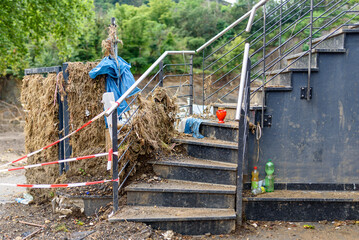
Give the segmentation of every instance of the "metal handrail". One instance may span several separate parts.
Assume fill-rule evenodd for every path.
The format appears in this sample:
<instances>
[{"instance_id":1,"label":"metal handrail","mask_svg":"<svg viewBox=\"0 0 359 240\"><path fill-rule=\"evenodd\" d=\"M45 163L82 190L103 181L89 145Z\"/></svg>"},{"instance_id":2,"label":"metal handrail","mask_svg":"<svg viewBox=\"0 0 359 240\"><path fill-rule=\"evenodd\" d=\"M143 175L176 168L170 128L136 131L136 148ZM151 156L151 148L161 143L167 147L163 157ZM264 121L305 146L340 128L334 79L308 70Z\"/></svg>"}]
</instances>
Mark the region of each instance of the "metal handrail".
<instances>
[{"instance_id":1,"label":"metal handrail","mask_svg":"<svg viewBox=\"0 0 359 240\"><path fill-rule=\"evenodd\" d=\"M193 51L165 51L146 71L144 74L142 74L140 78L119 98L106 112L106 116L107 116L111 115L114 111L114 110L118 108L118 107L130 94L152 71L160 62L164 60L164 58L168 55L173 55L184 54L193 55L197 52Z\"/></svg>"},{"instance_id":2,"label":"metal handrail","mask_svg":"<svg viewBox=\"0 0 359 240\"><path fill-rule=\"evenodd\" d=\"M235 120L238 121L239 121L241 116L241 112L243 97L245 83L246 78L246 74L249 56L249 52L250 44L246 42L245 46L243 60L241 75L240 83L240 87L238 95L237 107L236 112Z\"/></svg>"},{"instance_id":3,"label":"metal handrail","mask_svg":"<svg viewBox=\"0 0 359 240\"><path fill-rule=\"evenodd\" d=\"M262 6L270 0L262 0L252 7L252 9L245 14L219 33L196 50L197 53L201 51L205 48L211 44L220 37L226 33L237 25L244 20L249 16L250 16L247 26L246 30L248 33L251 29L253 21L254 16L257 9Z\"/></svg>"},{"instance_id":4,"label":"metal handrail","mask_svg":"<svg viewBox=\"0 0 359 240\"><path fill-rule=\"evenodd\" d=\"M144 74L142 74L140 78L117 100L106 112L106 116L111 115L118 107L142 81L146 78L159 63L164 60L164 58L168 55L186 54L193 55L201 51L227 32L237 25L249 16L250 16L247 26L246 30L248 33L251 29L254 18L255 13L257 9L267 3L270 0L262 0L254 5L250 11L249 11L218 34L208 41L195 51L166 51L148 68Z\"/></svg>"}]
</instances>

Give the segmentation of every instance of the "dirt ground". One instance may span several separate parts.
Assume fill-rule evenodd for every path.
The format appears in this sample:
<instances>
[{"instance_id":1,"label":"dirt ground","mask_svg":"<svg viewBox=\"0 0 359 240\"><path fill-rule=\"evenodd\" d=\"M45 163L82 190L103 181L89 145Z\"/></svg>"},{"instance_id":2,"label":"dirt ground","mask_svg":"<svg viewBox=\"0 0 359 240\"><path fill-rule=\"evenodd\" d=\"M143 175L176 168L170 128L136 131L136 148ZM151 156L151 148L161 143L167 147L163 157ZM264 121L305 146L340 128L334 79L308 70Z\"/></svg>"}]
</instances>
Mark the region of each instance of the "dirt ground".
<instances>
[{"instance_id":1,"label":"dirt ground","mask_svg":"<svg viewBox=\"0 0 359 240\"><path fill-rule=\"evenodd\" d=\"M90 217L80 216L73 216L65 217L52 212L52 208L50 203L39 205L26 205L14 202L16 197L21 197L26 190L22 188L0 187L0 240L17 239L70 239L74 240L87 239L195 239L293 239L358 239L359 233L359 221L352 221L318 222L310 223L298 222L294 223L288 222L260 222L248 221L244 223L242 227L238 227L235 233L228 235L210 236L212 235L198 236L184 236L175 233L171 238L172 233L167 231L159 231L151 229L151 227L141 223L122 222L114 223L107 222L107 217L111 210L111 205L104 209L99 214ZM16 158L24 154L24 135L18 122L10 123L3 120L0 124L0 165ZM15 171L0 174L0 182L9 183L24 183L26 180L22 171ZM315 229L307 229L303 227L310 224ZM41 226L28 225L28 223L36 224Z\"/></svg>"}]
</instances>

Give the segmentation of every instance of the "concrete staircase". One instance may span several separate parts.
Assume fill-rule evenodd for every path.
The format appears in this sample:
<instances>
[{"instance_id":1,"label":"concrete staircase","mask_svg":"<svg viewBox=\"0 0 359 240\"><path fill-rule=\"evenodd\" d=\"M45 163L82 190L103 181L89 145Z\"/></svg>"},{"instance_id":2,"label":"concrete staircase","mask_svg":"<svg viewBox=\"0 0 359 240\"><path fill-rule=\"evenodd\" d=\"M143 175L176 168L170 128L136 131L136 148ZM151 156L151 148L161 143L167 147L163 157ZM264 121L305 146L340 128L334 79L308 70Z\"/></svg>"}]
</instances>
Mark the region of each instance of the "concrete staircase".
<instances>
[{"instance_id":1,"label":"concrete staircase","mask_svg":"<svg viewBox=\"0 0 359 240\"><path fill-rule=\"evenodd\" d=\"M172 140L186 149L188 156L171 156L163 158L156 162L151 162L154 172L164 180L150 183L134 183L126 187L127 199L127 206L119 211L115 216L111 217L109 221L137 221L149 224L154 228L169 229L182 234L193 235L202 235L207 233L216 234L222 234L229 233L235 230L236 215L235 210L236 179L238 139L238 127L235 123L231 124L220 124L213 122L206 122L201 125L200 132L206 137L202 139L196 139L192 137L185 137Z\"/></svg>"},{"instance_id":2,"label":"concrete staircase","mask_svg":"<svg viewBox=\"0 0 359 240\"><path fill-rule=\"evenodd\" d=\"M263 194L257 197L245 196L243 200L245 219L250 220L276 220L295 221L346 220L359 218L359 197L357 192L347 192L357 190L355 183L340 183L340 179L326 182L324 173L320 175L321 179L315 179L312 169L318 167L321 161L306 162L307 158L298 166L297 161L302 157L296 152L280 152L292 150L278 148L292 141L301 143L296 139L303 135L309 136L317 129L311 130L309 125L305 128L298 128L297 124L312 118L315 111L321 111L328 96L320 91L328 87L332 93L338 89L331 87L330 76L332 70L329 64L347 60L346 64L359 63L359 46L355 48L359 41L359 29L343 29L320 44L312 53L313 100L310 105L306 100L301 100L301 89L306 83L308 55L303 57L277 76L265 88L265 103L264 107L266 114L273 115L273 122L270 128L264 128L261 143L262 159L255 165L264 166L266 159L273 158L276 165L276 192ZM236 222L235 204L237 163L238 159L238 123L220 124L213 122L206 122L201 125L200 131L206 138L198 139L190 137L177 138L172 141L185 147L188 156L172 156L152 163L155 173L165 179L160 182L131 184L126 188L127 196L127 206L111 217L109 221L140 221L162 230L170 229L183 234L197 235L209 233L214 234L225 234L235 230ZM249 134L248 164L243 175L250 175L257 149L254 137ZM251 101L251 122L255 119L256 111L262 109L262 92L258 91ZM222 104L214 104L214 112L219 107L225 107L227 111L227 119L234 119L236 104ZM303 54L297 54L286 57L289 65ZM275 70L266 74L268 79L282 70ZM313 140L309 148L315 148L318 143ZM244 188L250 190L249 182L244 182ZM260 176L264 176L264 167L261 167ZM289 171L303 166L303 170ZM297 159L289 162L287 156ZM283 123L284 119L293 125ZM353 54L357 54L357 58L352 58ZM259 85L254 82L252 88ZM345 100L345 96L337 95ZM359 97L353 100L359 102ZM326 128L328 132L332 129Z\"/></svg>"}]
</instances>

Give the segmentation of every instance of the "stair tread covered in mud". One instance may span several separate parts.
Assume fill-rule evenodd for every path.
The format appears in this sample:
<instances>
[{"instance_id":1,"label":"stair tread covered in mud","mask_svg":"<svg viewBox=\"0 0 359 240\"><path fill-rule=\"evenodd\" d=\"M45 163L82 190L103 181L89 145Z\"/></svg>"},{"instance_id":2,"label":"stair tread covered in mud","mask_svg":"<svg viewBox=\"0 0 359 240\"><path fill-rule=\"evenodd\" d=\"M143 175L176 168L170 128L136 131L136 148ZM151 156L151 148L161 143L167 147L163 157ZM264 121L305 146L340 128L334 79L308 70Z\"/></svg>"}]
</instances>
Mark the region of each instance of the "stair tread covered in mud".
<instances>
[{"instance_id":1,"label":"stair tread covered in mud","mask_svg":"<svg viewBox=\"0 0 359 240\"><path fill-rule=\"evenodd\" d=\"M237 164L208 160L202 159L192 158L189 156L184 156L182 157L169 157L156 161L150 161L151 164L158 165L179 166L187 167L200 168L214 169L223 170L230 170L235 171L237 167Z\"/></svg>"},{"instance_id":2,"label":"stair tread covered in mud","mask_svg":"<svg viewBox=\"0 0 359 240\"><path fill-rule=\"evenodd\" d=\"M148 183L138 183L130 184L127 188L126 186L126 191L140 191L163 192L185 192L206 193L215 193L230 194L234 194L236 188L235 186L227 185L216 184L204 183L185 181L173 180L164 180L164 181Z\"/></svg>"}]
</instances>

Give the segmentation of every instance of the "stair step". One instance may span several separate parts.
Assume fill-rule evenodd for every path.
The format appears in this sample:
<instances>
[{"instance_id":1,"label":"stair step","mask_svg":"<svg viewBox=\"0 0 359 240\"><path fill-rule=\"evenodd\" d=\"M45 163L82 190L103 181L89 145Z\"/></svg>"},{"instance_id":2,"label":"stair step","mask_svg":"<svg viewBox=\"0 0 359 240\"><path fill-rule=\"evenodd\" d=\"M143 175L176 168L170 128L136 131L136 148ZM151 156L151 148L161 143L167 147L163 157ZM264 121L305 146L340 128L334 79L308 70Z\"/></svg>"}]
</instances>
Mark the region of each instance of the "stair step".
<instances>
[{"instance_id":1,"label":"stair step","mask_svg":"<svg viewBox=\"0 0 359 240\"><path fill-rule=\"evenodd\" d=\"M235 230L235 219L236 217L234 209L221 209L199 208L180 208L158 207L141 207L126 206L120 210L113 216L109 218L109 222L124 221L143 222L150 225L155 229L168 230L172 230L178 233L186 235L203 235L207 233L216 234L223 234L230 233Z\"/></svg>"},{"instance_id":2,"label":"stair step","mask_svg":"<svg viewBox=\"0 0 359 240\"><path fill-rule=\"evenodd\" d=\"M230 185L236 185L236 171L237 165L232 163L227 163L208 160L199 159L188 157L170 156L155 162L149 162L153 164L153 169L156 174L164 178L169 179L184 180L188 181L201 182L221 184Z\"/></svg>"},{"instance_id":3,"label":"stair step","mask_svg":"<svg viewBox=\"0 0 359 240\"><path fill-rule=\"evenodd\" d=\"M237 163L238 159L238 143L228 141L218 140L209 139L209 138L198 139L191 137L182 137L180 138L171 139L173 142L182 144L185 148L187 150L187 154L193 157L198 158L212 160L216 161L225 162Z\"/></svg>"},{"instance_id":4,"label":"stair step","mask_svg":"<svg viewBox=\"0 0 359 240\"><path fill-rule=\"evenodd\" d=\"M312 42L313 45L317 45L322 39L326 39L314 48L319 49L344 49L344 45L345 37L343 29L340 29L334 33L330 33L326 35L322 36L318 38L313 39Z\"/></svg>"},{"instance_id":5,"label":"stair step","mask_svg":"<svg viewBox=\"0 0 359 240\"><path fill-rule=\"evenodd\" d=\"M271 72L269 73L273 75L279 73L281 74L291 72L307 72L308 70L308 68L292 68L290 67L286 69L279 69L271 71ZM311 68L311 71L314 72L318 72L319 70L319 68Z\"/></svg>"},{"instance_id":6,"label":"stair step","mask_svg":"<svg viewBox=\"0 0 359 240\"><path fill-rule=\"evenodd\" d=\"M125 189L127 193L127 205L148 206L179 207L217 208L234 208L236 186L227 185L204 183L175 180L163 180L159 182L143 183L135 183L131 184Z\"/></svg>"},{"instance_id":7,"label":"stair step","mask_svg":"<svg viewBox=\"0 0 359 240\"><path fill-rule=\"evenodd\" d=\"M317 53L345 53L346 51L347 50L343 48L339 48L333 49L328 48L326 49L312 49L312 53L316 54ZM290 55L286 57L287 60L291 60L296 59L301 56L305 52L301 52L299 53ZM306 56L310 53L306 53L305 56Z\"/></svg>"},{"instance_id":8,"label":"stair step","mask_svg":"<svg viewBox=\"0 0 359 240\"><path fill-rule=\"evenodd\" d=\"M243 200L245 207L246 220L269 221L273 221L277 220L282 221L296 221L345 220L355 220L359 218L359 192L339 191L300 191L276 190L276 191L259 195L256 197L244 197Z\"/></svg>"},{"instance_id":9,"label":"stair step","mask_svg":"<svg viewBox=\"0 0 359 240\"><path fill-rule=\"evenodd\" d=\"M278 88L285 87L291 87L292 85L292 80L291 82L292 76L292 72L284 72L275 76L278 72L278 70L271 70L266 72L266 81L267 81L271 80L264 86L267 88L273 88L280 87ZM258 79L254 81L253 81L251 85L251 86L256 87L261 86L262 84L262 79Z\"/></svg>"},{"instance_id":10,"label":"stair step","mask_svg":"<svg viewBox=\"0 0 359 240\"><path fill-rule=\"evenodd\" d=\"M238 141L238 131L239 125L238 127L238 122L230 121L226 121L226 122L222 124L217 122L211 121L207 121L209 122L203 122L200 126L200 132L203 136L212 138L220 140L236 142Z\"/></svg>"}]
</instances>

